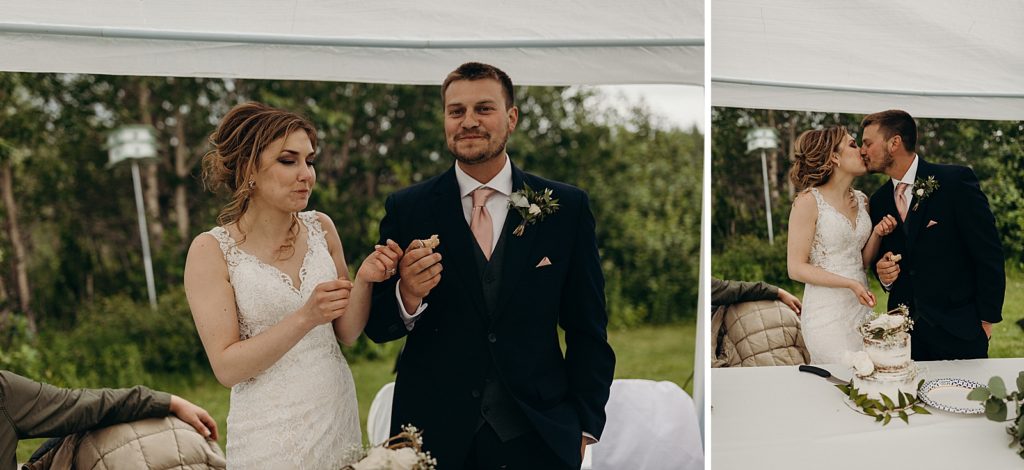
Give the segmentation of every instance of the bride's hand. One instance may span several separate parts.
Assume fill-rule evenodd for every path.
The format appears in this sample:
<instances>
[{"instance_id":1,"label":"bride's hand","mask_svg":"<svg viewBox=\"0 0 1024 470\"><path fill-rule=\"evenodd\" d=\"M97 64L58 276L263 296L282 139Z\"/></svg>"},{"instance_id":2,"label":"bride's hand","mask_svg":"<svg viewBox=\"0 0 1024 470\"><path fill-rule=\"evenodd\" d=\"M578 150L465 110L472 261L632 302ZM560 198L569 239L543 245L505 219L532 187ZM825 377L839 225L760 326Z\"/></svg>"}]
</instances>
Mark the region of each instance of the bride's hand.
<instances>
[{"instance_id":1,"label":"bride's hand","mask_svg":"<svg viewBox=\"0 0 1024 470\"><path fill-rule=\"evenodd\" d=\"M874 294L868 290L866 286L858 282L851 280L848 288L852 290L857 297L859 302L863 305L873 308L875 306L876 300Z\"/></svg>"},{"instance_id":2,"label":"bride's hand","mask_svg":"<svg viewBox=\"0 0 1024 470\"><path fill-rule=\"evenodd\" d=\"M386 245L376 245L374 251L364 259L356 275L357 279L369 282L381 282L387 280L396 273L398 264L403 255L403 251L397 243L389 239L386 241Z\"/></svg>"},{"instance_id":3,"label":"bride's hand","mask_svg":"<svg viewBox=\"0 0 1024 470\"><path fill-rule=\"evenodd\" d=\"M887 214L873 229L874 234L880 237L884 237L892 233L895 228L897 224L896 220L891 214Z\"/></svg>"}]
</instances>

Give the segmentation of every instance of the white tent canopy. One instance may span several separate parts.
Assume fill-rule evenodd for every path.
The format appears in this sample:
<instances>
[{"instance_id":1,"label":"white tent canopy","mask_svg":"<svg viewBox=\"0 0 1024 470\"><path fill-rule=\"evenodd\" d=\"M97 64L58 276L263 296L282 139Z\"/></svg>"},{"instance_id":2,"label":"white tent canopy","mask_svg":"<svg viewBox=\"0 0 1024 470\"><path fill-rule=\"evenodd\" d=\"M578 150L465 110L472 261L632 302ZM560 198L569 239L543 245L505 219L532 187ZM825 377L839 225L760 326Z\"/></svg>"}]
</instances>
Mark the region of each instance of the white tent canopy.
<instances>
[{"instance_id":1,"label":"white tent canopy","mask_svg":"<svg viewBox=\"0 0 1024 470\"><path fill-rule=\"evenodd\" d=\"M683 84L704 86L704 39L703 1L644 0L627 3L617 0L550 2L537 0L475 2L402 0L386 2L303 0L284 2L237 0L184 0L172 2L147 0L34 1L0 0L0 70L34 72L71 72L130 75L233 77L419 84L437 84L458 64L473 60L492 63L504 69L518 85L617 84Z\"/></svg>"},{"instance_id":2,"label":"white tent canopy","mask_svg":"<svg viewBox=\"0 0 1024 470\"><path fill-rule=\"evenodd\" d=\"M868 0L859 3L842 0L805 1L799 0L716 0L713 4L711 33L712 61L712 104L716 106L857 113L862 114L893 108L904 109L917 117L1017 120L1024 119L1024 5L1018 0L918 0L914 1Z\"/></svg>"}]
</instances>

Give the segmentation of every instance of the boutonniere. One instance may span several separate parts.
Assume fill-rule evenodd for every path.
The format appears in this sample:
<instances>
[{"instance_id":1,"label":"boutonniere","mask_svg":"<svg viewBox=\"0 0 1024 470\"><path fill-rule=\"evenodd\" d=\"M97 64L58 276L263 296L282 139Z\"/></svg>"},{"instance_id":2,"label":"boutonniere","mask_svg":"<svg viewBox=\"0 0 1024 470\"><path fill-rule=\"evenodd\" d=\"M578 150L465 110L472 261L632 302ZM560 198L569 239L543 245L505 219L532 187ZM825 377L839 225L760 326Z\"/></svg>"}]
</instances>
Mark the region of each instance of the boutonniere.
<instances>
[{"instance_id":1,"label":"boutonniere","mask_svg":"<svg viewBox=\"0 0 1024 470\"><path fill-rule=\"evenodd\" d=\"M916 211L922 201L929 197L933 192L939 188L939 184L934 176L928 176L928 178L922 181L920 178L915 179L913 194L915 198L915 203L912 210Z\"/></svg>"},{"instance_id":2,"label":"boutonniere","mask_svg":"<svg viewBox=\"0 0 1024 470\"><path fill-rule=\"evenodd\" d=\"M520 223L512 233L517 236L522 236L527 225L533 224L544 219L548 215L555 213L559 209L558 198L552 198L552 190L547 188L539 192L535 191L527 185L525 183L523 189L514 192L510 195L509 208L513 208L518 212L522 219Z\"/></svg>"}]
</instances>

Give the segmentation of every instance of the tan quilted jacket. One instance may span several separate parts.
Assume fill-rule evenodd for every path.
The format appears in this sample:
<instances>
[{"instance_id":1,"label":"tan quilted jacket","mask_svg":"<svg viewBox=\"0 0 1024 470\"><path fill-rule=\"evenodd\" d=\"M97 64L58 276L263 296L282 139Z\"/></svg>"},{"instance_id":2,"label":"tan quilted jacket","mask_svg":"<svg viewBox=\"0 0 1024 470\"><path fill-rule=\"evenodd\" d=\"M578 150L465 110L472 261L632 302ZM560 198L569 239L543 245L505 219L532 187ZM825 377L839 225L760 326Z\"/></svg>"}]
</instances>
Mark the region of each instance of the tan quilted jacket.
<instances>
[{"instance_id":1,"label":"tan quilted jacket","mask_svg":"<svg viewBox=\"0 0 1024 470\"><path fill-rule=\"evenodd\" d=\"M25 466L26 470L64 469L89 470L93 469L114 470L120 469L129 470L147 469L152 470L222 470L226 468L225 457L216 442L206 440L189 425L173 416L162 418L153 418L120 424L68 436L59 446L39 460Z\"/></svg>"},{"instance_id":2,"label":"tan quilted jacket","mask_svg":"<svg viewBox=\"0 0 1024 470\"><path fill-rule=\"evenodd\" d=\"M744 302L718 308L713 315L711 325L712 329L711 338L714 356L711 367L754 366L794 365L808 363L810 359L800 331L799 317L784 304L778 301L763 300L752 302Z\"/></svg>"}]
</instances>

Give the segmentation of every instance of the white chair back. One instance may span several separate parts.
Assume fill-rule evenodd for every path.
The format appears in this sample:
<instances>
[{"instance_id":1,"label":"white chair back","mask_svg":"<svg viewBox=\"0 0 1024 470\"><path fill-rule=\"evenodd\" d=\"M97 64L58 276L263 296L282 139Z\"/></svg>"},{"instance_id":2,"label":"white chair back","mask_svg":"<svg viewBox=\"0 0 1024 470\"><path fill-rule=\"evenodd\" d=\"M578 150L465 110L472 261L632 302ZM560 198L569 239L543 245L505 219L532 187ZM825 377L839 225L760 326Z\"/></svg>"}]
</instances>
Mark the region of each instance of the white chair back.
<instances>
[{"instance_id":1,"label":"white chair back","mask_svg":"<svg viewBox=\"0 0 1024 470\"><path fill-rule=\"evenodd\" d=\"M619 379L613 381L608 402L606 406L607 420L600 442L589 446L591 469L598 470L634 469L639 470L703 470L704 458L694 400L674 382L633 379Z\"/></svg>"},{"instance_id":2,"label":"white chair back","mask_svg":"<svg viewBox=\"0 0 1024 470\"><path fill-rule=\"evenodd\" d=\"M390 436L390 428L391 414L395 382L389 382L382 387L375 396L372 402L367 419L367 433L369 442L371 446L376 446L381 444L387 440Z\"/></svg>"}]
</instances>

